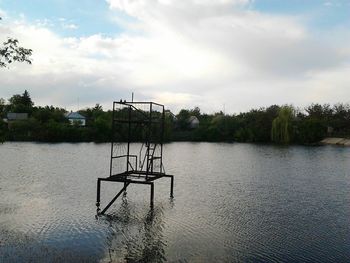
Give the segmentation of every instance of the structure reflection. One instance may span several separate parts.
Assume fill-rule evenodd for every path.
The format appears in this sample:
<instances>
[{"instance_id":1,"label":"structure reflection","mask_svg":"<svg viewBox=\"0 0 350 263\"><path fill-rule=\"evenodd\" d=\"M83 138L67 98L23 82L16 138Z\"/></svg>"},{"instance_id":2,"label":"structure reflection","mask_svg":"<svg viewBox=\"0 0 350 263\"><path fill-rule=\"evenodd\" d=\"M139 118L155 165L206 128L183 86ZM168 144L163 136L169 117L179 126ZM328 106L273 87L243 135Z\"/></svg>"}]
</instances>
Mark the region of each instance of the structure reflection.
<instances>
[{"instance_id":1,"label":"structure reflection","mask_svg":"<svg viewBox=\"0 0 350 263\"><path fill-rule=\"evenodd\" d=\"M164 262L166 261L165 253L165 249L167 245L163 235L164 224L163 217L163 213L164 209L162 205L155 206L153 209L148 209L145 214L142 214L129 204L126 197L124 197L120 208L112 215L105 217L110 227L111 233L108 237L107 242L109 253L108 257L111 262Z\"/></svg>"}]
</instances>

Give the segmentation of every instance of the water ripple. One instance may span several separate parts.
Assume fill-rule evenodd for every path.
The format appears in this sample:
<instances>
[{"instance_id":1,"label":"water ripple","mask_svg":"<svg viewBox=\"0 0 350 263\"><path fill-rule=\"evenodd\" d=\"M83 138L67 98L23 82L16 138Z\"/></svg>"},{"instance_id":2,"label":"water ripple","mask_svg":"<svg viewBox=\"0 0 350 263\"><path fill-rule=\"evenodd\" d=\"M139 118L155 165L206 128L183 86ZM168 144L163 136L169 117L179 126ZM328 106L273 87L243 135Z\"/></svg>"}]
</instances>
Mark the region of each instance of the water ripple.
<instances>
[{"instance_id":1,"label":"water ripple","mask_svg":"<svg viewBox=\"0 0 350 263\"><path fill-rule=\"evenodd\" d=\"M175 200L169 200L169 180L156 181L154 210L149 209L149 188L142 186L131 186L126 197L119 200L112 206L108 216L95 218L96 178L108 174L109 144L56 144L6 143L0 146L1 167L0 172L0 262L193 262L350 262L350 181L349 148L324 147L311 148L301 147L277 147L265 145L237 144L175 143L165 145L166 165L169 172L176 175L175 184ZM121 185L104 184L102 202L108 202Z\"/></svg>"}]
</instances>

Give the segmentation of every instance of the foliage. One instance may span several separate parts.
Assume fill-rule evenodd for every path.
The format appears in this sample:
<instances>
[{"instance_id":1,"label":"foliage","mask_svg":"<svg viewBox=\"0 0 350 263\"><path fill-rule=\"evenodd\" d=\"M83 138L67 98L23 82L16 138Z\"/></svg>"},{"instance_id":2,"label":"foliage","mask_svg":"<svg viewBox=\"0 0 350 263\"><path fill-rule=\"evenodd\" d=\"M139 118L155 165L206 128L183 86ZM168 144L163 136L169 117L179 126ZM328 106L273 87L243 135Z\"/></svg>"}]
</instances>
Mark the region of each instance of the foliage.
<instances>
[{"instance_id":1,"label":"foliage","mask_svg":"<svg viewBox=\"0 0 350 263\"><path fill-rule=\"evenodd\" d=\"M273 105L267 108L254 109L235 115L228 115L221 112L210 114L201 113L198 107L191 109L182 109L176 116L168 110L165 115L164 141L207 141L214 142L229 141L266 143L273 142L285 144L289 143L310 144L316 143L326 136L350 136L350 106L346 104L329 105L311 104L303 110L297 112L292 106L283 106ZM58 107L50 106L35 106L28 92L26 90L22 95L15 94L6 103L4 99L0 99L0 115L4 119L8 112L26 112L30 115L28 120L5 122L0 119L0 138L10 140L58 142L75 142L84 141L109 142L112 134L111 122L112 118L112 111L105 111L98 103L93 107L80 110L79 113L86 117L86 126L71 125L65 116L66 110ZM145 135L141 126L132 130L133 140L137 140ZM199 127L190 129L188 119L192 116L196 116L200 121ZM119 127L121 136L115 139L123 141L127 132L124 127ZM117 118L127 113L123 110L115 113ZM332 127L332 134L327 134L328 127Z\"/></svg>"},{"instance_id":2,"label":"foliage","mask_svg":"<svg viewBox=\"0 0 350 263\"><path fill-rule=\"evenodd\" d=\"M9 112L26 113L31 114L34 103L33 103L29 94L27 90L26 89L22 95L16 94L12 96L9 100L9 105L8 110Z\"/></svg>"},{"instance_id":3,"label":"foliage","mask_svg":"<svg viewBox=\"0 0 350 263\"><path fill-rule=\"evenodd\" d=\"M28 49L18 46L18 39L8 38L7 41L3 42L3 47L0 47L0 67L5 67L14 62L26 62L29 64L33 63L32 62L30 58L32 54L32 50Z\"/></svg>"},{"instance_id":4,"label":"foliage","mask_svg":"<svg viewBox=\"0 0 350 263\"><path fill-rule=\"evenodd\" d=\"M5 141L7 129L6 124L1 118L0 121L0 143L3 143Z\"/></svg>"},{"instance_id":5,"label":"foliage","mask_svg":"<svg viewBox=\"0 0 350 263\"><path fill-rule=\"evenodd\" d=\"M18 45L18 40L13 38L8 38L7 41L3 42L3 46L1 47L0 48L0 68L2 67L6 67L10 64L14 62L25 62L31 64L32 62L30 58L32 54L32 50L24 48ZM2 20L1 16L0 20Z\"/></svg>"},{"instance_id":6,"label":"foliage","mask_svg":"<svg viewBox=\"0 0 350 263\"><path fill-rule=\"evenodd\" d=\"M294 111L292 107L288 106L283 106L285 107L280 108L278 115L273 121L272 123L271 136L271 140L276 143L279 143L286 144L290 143L292 135L292 123L294 116Z\"/></svg>"},{"instance_id":7,"label":"foliage","mask_svg":"<svg viewBox=\"0 0 350 263\"><path fill-rule=\"evenodd\" d=\"M57 122L64 123L68 123L68 121L65 117L64 115L66 112L64 109L56 107L50 106L41 107L39 106L40 107L35 107L32 111L32 117L36 119L41 123L46 123L50 121L51 120Z\"/></svg>"},{"instance_id":8,"label":"foliage","mask_svg":"<svg viewBox=\"0 0 350 263\"><path fill-rule=\"evenodd\" d=\"M298 124L298 129L295 140L299 143L304 144L311 144L317 142L318 142L323 139L326 135L326 128L324 122L324 121L314 118L307 118Z\"/></svg>"},{"instance_id":9,"label":"foliage","mask_svg":"<svg viewBox=\"0 0 350 263\"><path fill-rule=\"evenodd\" d=\"M6 105L5 104L5 100L2 98L0 98L0 119L3 118L5 118L5 115L4 114Z\"/></svg>"},{"instance_id":10,"label":"foliage","mask_svg":"<svg viewBox=\"0 0 350 263\"><path fill-rule=\"evenodd\" d=\"M183 109L177 114L177 124L179 128L179 129L183 130L188 129L189 125L188 120L191 115L189 110Z\"/></svg>"}]
</instances>

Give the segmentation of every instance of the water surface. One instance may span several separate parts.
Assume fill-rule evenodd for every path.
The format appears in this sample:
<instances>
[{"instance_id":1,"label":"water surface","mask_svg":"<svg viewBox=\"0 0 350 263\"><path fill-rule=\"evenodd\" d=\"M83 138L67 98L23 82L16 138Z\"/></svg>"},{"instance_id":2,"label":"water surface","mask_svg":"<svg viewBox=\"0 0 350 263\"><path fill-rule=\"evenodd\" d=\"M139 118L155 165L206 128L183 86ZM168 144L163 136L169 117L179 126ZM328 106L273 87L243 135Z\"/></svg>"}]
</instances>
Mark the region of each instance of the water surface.
<instances>
[{"instance_id":1,"label":"water surface","mask_svg":"<svg viewBox=\"0 0 350 263\"><path fill-rule=\"evenodd\" d=\"M96 178L108 176L110 145L89 143L73 144L4 143L0 148L0 262L163 262L167 261L176 262L350 262L350 148L332 147L303 147L299 146L279 147L266 145L202 143L173 143L165 145L165 163L167 172L175 175L175 197L172 201L169 197L170 180L165 178L157 181L155 187L155 207L151 211L149 207L149 186L133 185L128 188L127 196L119 200L112 206L108 216L95 219ZM119 183L102 183L102 201L105 205L121 187Z\"/></svg>"}]
</instances>

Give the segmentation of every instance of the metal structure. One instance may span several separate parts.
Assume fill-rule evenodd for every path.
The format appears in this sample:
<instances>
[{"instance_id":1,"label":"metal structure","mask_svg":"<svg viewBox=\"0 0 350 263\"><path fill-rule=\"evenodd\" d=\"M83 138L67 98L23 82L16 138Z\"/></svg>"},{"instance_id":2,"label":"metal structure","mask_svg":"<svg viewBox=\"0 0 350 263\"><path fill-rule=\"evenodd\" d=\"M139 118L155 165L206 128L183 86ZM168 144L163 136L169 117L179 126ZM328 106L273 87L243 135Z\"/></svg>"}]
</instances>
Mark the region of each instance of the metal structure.
<instances>
[{"instance_id":1,"label":"metal structure","mask_svg":"<svg viewBox=\"0 0 350 263\"><path fill-rule=\"evenodd\" d=\"M125 195L127 187L131 184L141 184L150 185L150 204L153 208L154 200L154 181L163 177L171 178L170 197L173 197L174 176L165 173L163 161L163 152L164 124L165 116L164 105L152 102L131 102L121 101L113 103L112 134L110 164L110 173L109 177L97 179L97 198L96 205L98 214L104 214L123 192ZM104 209L100 210L100 194L102 181L113 182L119 182L124 184L122 188Z\"/></svg>"}]
</instances>

